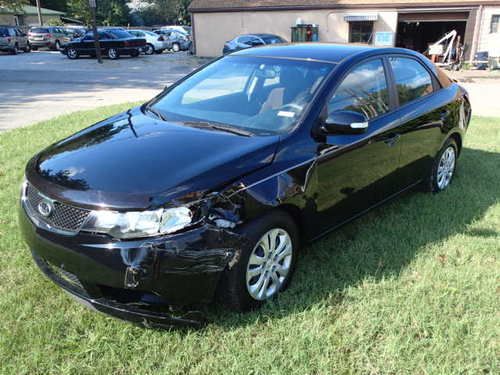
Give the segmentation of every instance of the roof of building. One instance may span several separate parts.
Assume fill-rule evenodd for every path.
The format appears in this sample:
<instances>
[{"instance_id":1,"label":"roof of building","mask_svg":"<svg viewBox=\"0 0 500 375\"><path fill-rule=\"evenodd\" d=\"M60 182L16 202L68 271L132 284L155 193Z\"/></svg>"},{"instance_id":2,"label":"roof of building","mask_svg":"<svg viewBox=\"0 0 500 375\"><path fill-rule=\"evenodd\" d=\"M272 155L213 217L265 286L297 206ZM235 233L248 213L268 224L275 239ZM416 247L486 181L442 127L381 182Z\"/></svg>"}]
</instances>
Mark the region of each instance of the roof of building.
<instances>
[{"instance_id":1,"label":"roof of building","mask_svg":"<svg viewBox=\"0 0 500 375\"><path fill-rule=\"evenodd\" d=\"M290 9L355 8L380 7L404 8L424 6L428 7L449 6L471 6L485 4L500 4L500 0L416 0L412 1L398 0L193 0L190 5L189 10L193 12L239 11L240 10L281 10Z\"/></svg>"},{"instance_id":2,"label":"roof of building","mask_svg":"<svg viewBox=\"0 0 500 375\"><path fill-rule=\"evenodd\" d=\"M350 56L367 51L374 50L380 50L380 48L373 47L366 45L340 44L324 43L295 43L291 44L269 45L241 50L232 54L238 56L252 56L294 59L313 60L333 63L337 63ZM406 50L394 48L390 50L406 51Z\"/></svg>"},{"instance_id":3,"label":"roof of building","mask_svg":"<svg viewBox=\"0 0 500 375\"><path fill-rule=\"evenodd\" d=\"M9 8L0 6L0 14L8 14L23 15L21 14L28 15L37 15L37 9L35 6L27 5L23 5L21 11L9 9ZM55 16L59 15L63 15L66 13L58 11L45 8L41 8L41 11L42 15L50 16L51 15Z\"/></svg>"}]
</instances>

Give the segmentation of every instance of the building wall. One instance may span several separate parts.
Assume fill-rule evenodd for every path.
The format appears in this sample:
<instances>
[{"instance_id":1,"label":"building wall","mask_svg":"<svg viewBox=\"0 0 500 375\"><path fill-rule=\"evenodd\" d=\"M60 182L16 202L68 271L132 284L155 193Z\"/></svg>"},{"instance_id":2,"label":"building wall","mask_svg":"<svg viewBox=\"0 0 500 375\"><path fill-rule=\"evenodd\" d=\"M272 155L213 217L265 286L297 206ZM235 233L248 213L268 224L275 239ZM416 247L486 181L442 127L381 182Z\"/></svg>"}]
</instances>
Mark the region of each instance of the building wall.
<instances>
[{"instance_id":1,"label":"building wall","mask_svg":"<svg viewBox=\"0 0 500 375\"><path fill-rule=\"evenodd\" d=\"M0 14L0 25L15 25L15 19L13 15L5 14Z\"/></svg>"},{"instance_id":2,"label":"building wall","mask_svg":"<svg viewBox=\"0 0 500 375\"><path fill-rule=\"evenodd\" d=\"M349 23L344 20L344 15L348 14L371 13L378 12L378 19L374 24L374 32L385 31L396 32L398 16L396 10L388 10L378 11L374 9L352 11L335 11L321 10L299 11L270 11L248 12L206 13L194 13L193 18L196 42L196 51L198 56L220 56L225 41L232 39L239 34L252 33L269 33L279 35L287 40L291 40L291 28L295 23L297 18L301 18L304 23L319 24L319 41L328 42L347 43L349 36Z\"/></svg>"},{"instance_id":3,"label":"building wall","mask_svg":"<svg viewBox=\"0 0 500 375\"><path fill-rule=\"evenodd\" d=\"M500 57L500 30L496 33L490 33L490 27L492 15L500 15L500 7L487 6L483 8L482 16L480 21L479 32L479 37L477 49L478 52L483 51L488 51L490 56Z\"/></svg>"}]
</instances>

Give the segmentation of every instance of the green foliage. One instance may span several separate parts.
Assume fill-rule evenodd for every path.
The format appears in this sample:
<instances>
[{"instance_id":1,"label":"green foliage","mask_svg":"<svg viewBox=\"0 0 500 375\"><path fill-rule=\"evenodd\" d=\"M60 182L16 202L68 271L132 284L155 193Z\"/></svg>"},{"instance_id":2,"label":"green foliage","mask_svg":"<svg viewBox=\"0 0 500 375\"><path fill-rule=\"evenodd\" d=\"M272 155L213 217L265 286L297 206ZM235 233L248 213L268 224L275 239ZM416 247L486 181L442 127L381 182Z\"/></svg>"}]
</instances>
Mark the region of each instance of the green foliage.
<instances>
[{"instance_id":1,"label":"green foliage","mask_svg":"<svg viewBox=\"0 0 500 375\"><path fill-rule=\"evenodd\" d=\"M129 22L129 16L130 10L127 5L128 1L126 0L97 0L97 12L96 17L98 25L113 26L126 26ZM90 25L92 21L92 16L88 0L67 0L68 11L68 15L73 18L83 21L85 24Z\"/></svg>"},{"instance_id":2,"label":"green foliage","mask_svg":"<svg viewBox=\"0 0 500 375\"><path fill-rule=\"evenodd\" d=\"M145 5L133 12L134 23L146 25L165 25L169 24L190 25L191 21L188 9L191 0L149 0L146 5Z\"/></svg>"},{"instance_id":3,"label":"green foliage","mask_svg":"<svg viewBox=\"0 0 500 375\"><path fill-rule=\"evenodd\" d=\"M347 225L301 250L294 280L287 291L260 310L246 314L231 313L218 308L210 308L210 323L199 331L174 329L170 331L146 329L91 311L78 304L38 271L20 234L17 222L18 197L25 164L40 149L90 124L130 107L122 105L67 115L29 127L0 133L0 374L331 374L494 374L499 372L500 332L499 297L500 201L500 120L492 118L473 118L459 162L456 178L448 190L436 195L412 192Z\"/></svg>"},{"instance_id":4,"label":"green foliage","mask_svg":"<svg viewBox=\"0 0 500 375\"><path fill-rule=\"evenodd\" d=\"M28 2L28 0L0 0L0 7L4 7L13 10L21 10L23 5L27 4Z\"/></svg>"},{"instance_id":5,"label":"green foliage","mask_svg":"<svg viewBox=\"0 0 500 375\"><path fill-rule=\"evenodd\" d=\"M41 7L49 9L54 10L65 12L66 12L67 8L67 0L40 0L41 6ZM36 0L31 0L29 1L31 5L36 6Z\"/></svg>"}]
</instances>

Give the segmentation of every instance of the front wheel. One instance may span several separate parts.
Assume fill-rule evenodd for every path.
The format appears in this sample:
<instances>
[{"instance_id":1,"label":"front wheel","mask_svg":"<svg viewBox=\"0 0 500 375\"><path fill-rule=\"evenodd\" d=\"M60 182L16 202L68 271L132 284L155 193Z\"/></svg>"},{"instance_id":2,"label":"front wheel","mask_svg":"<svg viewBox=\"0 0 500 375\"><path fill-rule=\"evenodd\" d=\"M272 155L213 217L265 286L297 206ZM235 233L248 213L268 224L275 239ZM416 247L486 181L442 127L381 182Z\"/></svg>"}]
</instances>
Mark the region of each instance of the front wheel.
<instances>
[{"instance_id":1,"label":"front wheel","mask_svg":"<svg viewBox=\"0 0 500 375\"><path fill-rule=\"evenodd\" d=\"M66 54L69 59L77 59L79 57L79 53L76 49L71 47L67 49Z\"/></svg>"},{"instance_id":2,"label":"front wheel","mask_svg":"<svg viewBox=\"0 0 500 375\"><path fill-rule=\"evenodd\" d=\"M172 46L173 53L174 52L179 52L180 50L180 45L178 43L174 43Z\"/></svg>"},{"instance_id":3,"label":"front wheel","mask_svg":"<svg viewBox=\"0 0 500 375\"><path fill-rule=\"evenodd\" d=\"M107 51L107 55L110 59L114 60L119 58L119 54L117 49L113 48L111 48Z\"/></svg>"},{"instance_id":4,"label":"front wheel","mask_svg":"<svg viewBox=\"0 0 500 375\"><path fill-rule=\"evenodd\" d=\"M242 227L241 233L248 241L243 247L238 263L224 272L218 292L218 298L222 304L236 311L247 311L258 307L267 300L271 299L276 296L287 287L291 279L295 266L299 241L297 227L289 215L281 211L274 211Z\"/></svg>"},{"instance_id":5,"label":"front wheel","mask_svg":"<svg viewBox=\"0 0 500 375\"><path fill-rule=\"evenodd\" d=\"M456 142L451 138L446 141L444 145L437 155L435 159L429 176L427 180L427 191L437 193L443 191L449 187L455 174L458 149Z\"/></svg>"}]
</instances>

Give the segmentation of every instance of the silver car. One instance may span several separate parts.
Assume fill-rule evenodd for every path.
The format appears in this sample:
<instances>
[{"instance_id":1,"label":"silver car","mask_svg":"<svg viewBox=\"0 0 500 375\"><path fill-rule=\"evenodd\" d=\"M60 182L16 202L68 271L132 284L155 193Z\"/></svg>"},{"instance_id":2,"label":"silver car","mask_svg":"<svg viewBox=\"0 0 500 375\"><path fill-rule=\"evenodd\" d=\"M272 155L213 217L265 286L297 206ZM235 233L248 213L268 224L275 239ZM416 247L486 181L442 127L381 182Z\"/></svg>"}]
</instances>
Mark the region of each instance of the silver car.
<instances>
[{"instance_id":1,"label":"silver car","mask_svg":"<svg viewBox=\"0 0 500 375\"><path fill-rule=\"evenodd\" d=\"M152 55L154 53L161 54L166 48L167 50L168 45L163 35L159 35L153 32L146 30L126 30L131 34L136 37L141 38L146 40L146 46L144 49L144 53L148 55Z\"/></svg>"},{"instance_id":2,"label":"silver car","mask_svg":"<svg viewBox=\"0 0 500 375\"><path fill-rule=\"evenodd\" d=\"M8 52L12 54L17 54L21 50L26 52L30 52L30 46L26 34L17 27L9 26L0 26L0 51Z\"/></svg>"},{"instance_id":3,"label":"silver car","mask_svg":"<svg viewBox=\"0 0 500 375\"><path fill-rule=\"evenodd\" d=\"M62 27L52 26L44 26L40 27L32 27L29 32L29 43L33 50L37 50L39 48L44 48L44 47L55 50L61 50L64 44L65 44L71 40L71 38L66 31Z\"/></svg>"}]
</instances>

